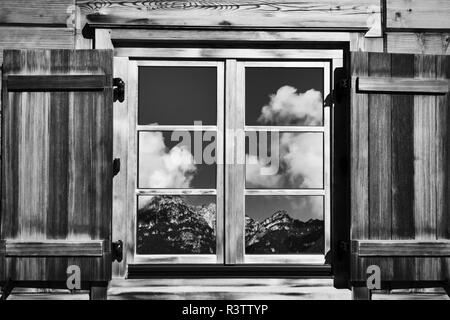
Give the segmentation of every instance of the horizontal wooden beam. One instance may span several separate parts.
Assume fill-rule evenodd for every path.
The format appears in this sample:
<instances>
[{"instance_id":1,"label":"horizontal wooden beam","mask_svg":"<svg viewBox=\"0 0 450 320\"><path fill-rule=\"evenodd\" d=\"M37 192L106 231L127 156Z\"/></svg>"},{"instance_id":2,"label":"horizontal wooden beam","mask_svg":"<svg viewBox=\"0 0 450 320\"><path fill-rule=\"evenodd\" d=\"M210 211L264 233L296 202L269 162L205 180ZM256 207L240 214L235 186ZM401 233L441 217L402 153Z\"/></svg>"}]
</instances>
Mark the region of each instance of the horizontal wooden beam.
<instances>
[{"instance_id":1,"label":"horizontal wooden beam","mask_svg":"<svg viewBox=\"0 0 450 320\"><path fill-rule=\"evenodd\" d=\"M7 89L10 91L14 91L53 90L62 90L66 91L73 90L103 90L107 85L107 78L103 75L10 75L5 77Z\"/></svg>"},{"instance_id":2,"label":"horizontal wooden beam","mask_svg":"<svg viewBox=\"0 0 450 320\"><path fill-rule=\"evenodd\" d=\"M374 93L387 92L412 93L437 94L445 94L449 92L450 88L450 84L448 80L444 79L424 79L410 78L364 77L358 77L356 83L356 90L362 92L370 92Z\"/></svg>"},{"instance_id":3,"label":"horizontal wooden beam","mask_svg":"<svg viewBox=\"0 0 450 320\"><path fill-rule=\"evenodd\" d=\"M168 41L172 40L181 41L187 41L204 42L211 41L254 42L346 42L350 41L350 32L326 32L278 31L256 31L216 30L191 30L151 29L128 29L118 28L111 30L111 39L113 43L120 44L124 43Z\"/></svg>"},{"instance_id":4,"label":"horizontal wooden beam","mask_svg":"<svg viewBox=\"0 0 450 320\"><path fill-rule=\"evenodd\" d=\"M0 250L0 254L4 254L5 257L58 257L62 256L73 257L101 257L106 252L110 252L110 246L107 241L99 240L80 241L58 240L31 241L4 240L0 245L4 248Z\"/></svg>"},{"instance_id":5,"label":"horizontal wooden beam","mask_svg":"<svg viewBox=\"0 0 450 320\"><path fill-rule=\"evenodd\" d=\"M342 50L323 50L281 49L277 50L269 49L232 49L190 48L159 48L155 47L149 48L137 48L119 47L114 50L116 56L151 58L211 58L224 59L228 58L241 59L252 59L252 58L267 59L342 59Z\"/></svg>"},{"instance_id":6,"label":"horizontal wooden beam","mask_svg":"<svg viewBox=\"0 0 450 320\"><path fill-rule=\"evenodd\" d=\"M23 25L27 24L40 25L57 25L66 26L70 16L74 14L75 8L75 0L35 0L31 1L27 0L0 0L0 24L18 24Z\"/></svg>"},{"instance_id":7,"label":"horizontal wooden beam","mask_svg":"<svg viewBox=\"0 0 450 320\"><path fill-rule=\"evenodd\" d=\"M306 29L340 31L338 30L359 30L366 31L372 28L379 28L372 23L378 21L381 11L379 0L317 0L313 2L308 0L284 0L269 2L261 0L250 0L240 1L222 0L218 1L202 0L195 1L179 0L160 1L156 0L147 1L117 0L104 1L92 0L77 0L76 2L87 21L90 25L103 27L138 26L146 26L170 28L196 28L239 29L247 28L256 29Z\"/></svg>"},{"instance_id":8,"label":"horizontal wooden beam","mask_svg":"<svg viewBox=\"0 0 450 320\"><path fill-rule=\"evenodd\" d=\"M397 32L388 32L386 35L386 42L387 52L392 53L424 54L450 55L450 33L437 33L439 32L430 33Z\"/></svg>"},{"instance_id":9,"label":"horizontal wooden beam","mask_svg":"<svg viewBox=\"0 0 450 320\"><path fill-rule=\"evenodd\" d=\"M409 0L386 0L386 24L388 29L426 29L430 30L435 29L450 29L450 1L446 0L425 0L427 1L417 0L413 1Z\"/></svg>"},{"instance_id":10,"label":"horizontal wooden beam","mask_svg":"<svg viewBox=\"0 0 450 320\"><path fill-rule=\"evenodd\" d=\"M360 257L415 257L438 256L450 256L450 240L421 241L419 240L352 240L352 253Z\"/></svg>"}]
</instances>

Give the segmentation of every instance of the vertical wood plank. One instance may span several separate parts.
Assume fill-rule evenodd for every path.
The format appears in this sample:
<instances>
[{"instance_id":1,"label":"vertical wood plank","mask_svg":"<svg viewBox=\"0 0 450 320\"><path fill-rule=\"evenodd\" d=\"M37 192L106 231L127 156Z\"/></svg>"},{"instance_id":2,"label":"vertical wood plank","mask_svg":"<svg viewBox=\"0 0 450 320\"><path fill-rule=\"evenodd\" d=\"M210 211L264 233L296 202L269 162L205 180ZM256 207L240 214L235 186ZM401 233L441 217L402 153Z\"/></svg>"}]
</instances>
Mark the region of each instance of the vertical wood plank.
<instances>
[{"instance_id":1,"label":"vertical wood plank","mask_svg":"<svg viewBox=\"0 0 450 320\"><path fill-rule=\"evenodd\" d=\"M368 185L369 181L369 149L368 142L369 128L368 95L364 94L356 93L354 88L356 88L355 82L357 76L368 76L368 63L369 65L368 53L360 52L353 52L351 57L352 77L351 119L351 239L368 239L369 235L369 189Z\"/></svg>"},{"instance_id":2,"label":"vertical wood plank","mask_svg":"<svg viewBox=\"0 0 450 320\"><path fill-rule=\"evenodd\" d=\"M135 60L128 63L128 87L127 91L128 95L128 143L127 176L127 217L126 222L127 236L124 242L124 256L126 259L127 263L132 263L134 259L135 247L136 221L137 205L135 192L137 185L136 181L137 173L137 135L136 131L138 102L138 70L137 63Z\"/></svg>"},{"instance_id":3,"label":"vertical wood plank","mask_svg":"<svg viewBox=\"0 0 450 320\"><path fill-rule=\"evenodd\" d=\"M450 239L450 129L448 128L450 121L450 92L443 96L436 96L437 102L438 116L437 120L438 136L438 148L440 151L438 159L438 172L443 173L438 175L438 183L437 190L438 194L437 224L437 239ZM450 56L436 56L436 66L437 78L450 79ZM441 263L440 267L441 271L440 278L450 280L450 258L441 258Z\"/></svg>"},{"instance_id":4,"label":"vertical wood plank","mask_svg":"<svg viewBox=\"0 0 450 320\"><path fill-rule=\"evenodd\" d=\"M113 226L112 233L113 241L121 240L125 243L126 239L127 229L123 227L126 226L128 217L127 212L128 201L127 186L127 178L128 168L127 164L128 158L128 127L129 123L128 118L128 94L125 94L125 99L122 103L118 101L114 103L114 124L113 158L119 158L121 162L120 172L113 178ZM125 57L114 57L114 77L120 77L128 85L128 66L129 60ZM121 263L113 262L113 276L125 277L126 271L126 255Z\"/></svg>"},{"instance_id":5,"label":"vertical wood plank","mask_svg":"<svg viewBox=\"0 0 450 320\"><path fill-rule=\"evenodd\" d=\"M414 223L414 143L413 139L414 133L414 96L408 95L397 94L392 96L391 122L392 166L392 239L414 239L415 234ZM392 77L414 77L414 55L404 55L392 54ZM396 279L406 279L414 277L415 260L408 258L395 258L393 261L393 277Z\"/></svg>"},{"instance_id":6,"label":"vertical wood plank","mask_svg":"<svg viewBox=\"0 0 450 320\"><path fill-rule=\"evenodd\" d=\"M414 173L414 206L415 228L415 240L432 240L436 239L436 226L438 193L437 189L439 177L443 172L438 172L439 144L439 139L437 121L438 114L436 103L436 96L415 95L414 100L414 152L415 158ZM415 272L416 279L421 279L435 277L439 274L440 258L415 258L416 269ZM418 55L415 58L415 77L436 78L436 56Z\"/></svg>"},{"instance_id":7,"label":"vertical wood plank","mask_svg":"<svg viewBox=\"0 0 450 320\"><path fill-rule=\"evenodd\" d=\"M383 94L371 94L369 97L369 187L370 196L369 205L370 239L391 239L391 137L390 133L391 125L391 95ZM369 76L380 77L389 77L391 70L391 59L390 55L375 53L369 53Z\"/></svg>"},{"instance_id":8,"label":"vertical wood plank","mask_svg":"<svg viewBox=\"0 0 450 320\"><path fill-rule=\"evenodd\" d=\"M244 228L245 224L244 213L244 193L245 177L243 159L240 159L240 155L245 153L245 140L243 135L244 123L243 86L244 81L243 74L243 67L234 60L226 60L226 73L228 76L226 86L226 104L225 108L226 124L226 141L234 142L227 144L225 158L226 175L225 178L225 189L227 213L225 220L225 237L228 245L225 249L225 263L230 264L235 264L244 262ZM236 226L242 226L241 228Z\"/></svg>"},{"instance_id":9,"label":"vertical wood plank","mask_svg":"<svg viewBox=\"0 0 450 320\"><path fill-rule=\"evenodd\" d=\"M415 234L414 225L414 145L413 137L414 133L414 96L408 95L397 94L392 96L391 120L392 166L392 239L413 239ZM414 55L402 55L392 54L392 77L414 77Z\"/></svg>"},{"instance_id":10,"label":"vertical wood plank","mask_svg":"<svg viewBox=\"0 0 450 320\"><path fill-rule=\"evenodd\" d=\"M439 176L438 193L437 230L437 239L450 239L450 171L450 130L448 127L450 123L450 92L446 96L437 96L437 104L438 112L437 123L438 127L439 143L438 147L440 151L440 156L438 159L438 172L443 172ZM437 65L436 63L437 78L450 79L450 56L437 56Z\"/></svg>"},{"instance_id":11,"label":"vertical wood plank","mask_svg":"<svg viewBox=\"0 0 450 320\"><path fill-rule=\"evenodd\" d=\"M414 155L415 153L414 181L415 191L414 196L415 234L417 240L427 240L436 239L436 205L437 201L436 194L436 186L437 172L436 161L438 154L436 142L436 96L424 96L416 95L414 98ZM419 77L436 78L436 61L434 56L421 56L417 55L415 59L415 77Z\"/></svg>"}]
</instances>

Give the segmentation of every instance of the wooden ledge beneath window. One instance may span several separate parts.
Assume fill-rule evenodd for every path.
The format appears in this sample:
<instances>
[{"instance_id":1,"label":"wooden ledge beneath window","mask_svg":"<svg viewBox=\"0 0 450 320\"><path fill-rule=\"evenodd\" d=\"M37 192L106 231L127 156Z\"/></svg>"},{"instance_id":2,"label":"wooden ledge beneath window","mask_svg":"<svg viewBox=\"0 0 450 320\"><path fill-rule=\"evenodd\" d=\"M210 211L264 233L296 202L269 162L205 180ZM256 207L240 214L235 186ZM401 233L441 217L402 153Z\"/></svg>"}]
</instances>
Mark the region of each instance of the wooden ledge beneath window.
<instances>
[{"instance_id":1,"label":"wooden ledge beneath window","mask_svg":"<svg viewBox=\"0 0 450 320\"><path fill-rule=\"evenodd\" d=\"M436 240L432 241L410 240L352 240L352 253L360 257L450 257L450 240Z\"/></svg>"},{"instance_id":2,"label":"wooden ledge beneath window","mask_svg":"<svg viewBox=\"0 0 450 320\"><path fill-rule=\"evenodd\" d=\"M309 278L313 277L318 278L331 278L331 265L261 265L263 264L229 265L179 264L130 264L128 267L128 279L163 278L221 278L225 277L234 278L251 278L255 277L259 278L263 277L270 278Z\"/></svg>"},{"instance_id":3,"label":"wooden ledge beneath window","mask_svg":"<svg viewBox=\"0 0 450 320\"><path fill-rule=\"evenodd\" d=\"M2 240L0 243L0 255L4 255L6 257L59 257L63 256L72 257L102 257L104 253L111 251L109 241L99 240L78 241L62 240L29 241Z\"/></svg>"}]
</instances>

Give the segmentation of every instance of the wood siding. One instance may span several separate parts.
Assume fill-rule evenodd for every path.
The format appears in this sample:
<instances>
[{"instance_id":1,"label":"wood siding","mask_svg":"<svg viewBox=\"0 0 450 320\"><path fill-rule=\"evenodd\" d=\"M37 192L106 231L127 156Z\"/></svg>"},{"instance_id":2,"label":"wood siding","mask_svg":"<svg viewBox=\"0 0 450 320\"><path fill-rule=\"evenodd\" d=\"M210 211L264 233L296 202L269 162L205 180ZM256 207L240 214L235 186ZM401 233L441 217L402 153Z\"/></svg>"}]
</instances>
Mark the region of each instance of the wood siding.
<instances>
[{"instance_id":1,"label":"wood siding","mask_svg":"<svg viewBox=\"0 0 450 320\"><path fill-rule=\"evenodd\" d=\"M96 25L111 26L124 25L178 27L239 28L299 28L322 29L346 29L369 30L372 26L372 17L380 15L380 0L319 0L314 2L302 0L282 0L270 3L259 0L234 1L224 0L217 2L206 0L194 1L129 1L115 0L106 2L93 0L77 0L77 4L90 23ZM378 22L374 18L373 23Z\"/></svg>"},{"instance_id":2,"label":"wood siding","mask_svg":"<svg viewBox=\"0 0 450 320\"><path fill-rule=\"evenodd\" d=\"M433 94L415 95L406 92L386 93L356 93L353 86L352 111L352 165L352 218L351 239L356 240L390 240L413 240L437 241L441 239L450 239L450 227L448 215L449 182L448 151L450 147L450 135L447 129L447 125L450 116L448 94L442 95ZM357 77L386 77L441 79L450 79L450 57L440 56L405 55L357 52L352 54L352 72L354 85ZM396 281L431 280L444 280L449 278L449 257L425 257L425 252L411 257L353 257L352 274L352 281L366 281L366 267L372 264L380 265L383 280Z\"/></svg>"},{"instance_id":3,"label":"wood siding","mask_svg":"<svg viewBox=\"0 0 450 320\"><path fill-rule=\"evenodd\" d=\"M450 2L447 0L386 0L386 20L387 28L414 29L450 29L450 19L447 18L450 16Z\"/></svg>"},{"instance_id":4,"label":"wood siding","mask_svg":"<svg viewBox=\"0 0 450 320\"><path fill-rule=\"evenodd\" d=\"M2 201L1 238L7 241L21 241L36 242L48 240L73 241L102 240L111 241L112 179L112 139L113 135L112 120L112 51L74 50L5 51L3 70L2 187ZM80 266L83 280L109 280L111 265L110 250L99 257L90 258L80 257L5 257L5 275L17 280L65 281L67 265L74 264ZM9 91L7 77L19 74L23 76L52 75L101 75L105 81L105 87L100 90L80 91Z\"/></svg>"}]
</instances>

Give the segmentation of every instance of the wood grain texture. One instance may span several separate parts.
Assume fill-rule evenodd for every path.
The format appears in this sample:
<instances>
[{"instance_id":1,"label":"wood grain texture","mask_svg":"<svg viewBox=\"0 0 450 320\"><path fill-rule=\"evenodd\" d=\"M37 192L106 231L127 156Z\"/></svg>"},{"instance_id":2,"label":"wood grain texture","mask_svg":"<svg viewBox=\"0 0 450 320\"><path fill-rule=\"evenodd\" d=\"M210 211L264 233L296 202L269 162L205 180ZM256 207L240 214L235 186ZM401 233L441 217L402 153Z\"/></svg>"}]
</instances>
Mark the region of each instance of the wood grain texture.
<instances>
[{"instance_id":1,"label":"wood grain texture","mask_svg":"<svg viewBox=\"0 0 450 320\"><path fill-rule=\"evenodd\" d=\"M22 27L0 26L0 65L3 60L3 50L10 49L74 49L74 31L70 29L66 28L31 27Z\"/></svg>"},{"instance_id":2,"label":"wood grain texture","mask_svg":"<svg viewBox=\"0 0 450 320\"><path fill-rule=\"evenodd\" d=\"M351 102L351 198L351 239L365 239L369 237L369 156L369 148L368 144L369 128L368 95L364 94L355 94L354 89L352 89ZM369 60L368 53L360 52L353 52L351 56L352 80L352 88L355 88L356 76L368 75L368 66Z\"/></svg>"},{"instance_id":3,"label":"wood grain texture","mask_svg":"<svg viewBox=\"0 0 450 320\"><path fill-rule=\"evenodd\" d=\"M225 248L225 264L236 264L244 262L244 214L245 210L244 201L245 171L243 164L244 160L238 157L245 152L244 137L237 134L238 132L243 133L244 125L243 104L243 88L237 85L244 82L244 77L242 65L238 64L235 60L226 60L226 74L229 76L226 80L225 107L225 123L227 127L225 141L234 141L227 145L225 152L225 187L227 215L225 221L225 238L228 244ZM236 226L242 226L241 228Z\"/></svg>"},{"instance_id":4,"label":"wood grain texture","mask_svg":"<svg viewBox=\"0 0 450 320\"><path fill-rule=\"evenodd\" d=\"M0 24L18 24L22 25L26 24L41 25L58 25L65 26L72 19L71 15L75 5L75 0L35 0L31 1L25 0L2 0L0 3Z\"/></svg>"},{"instance_id":5,"label":"wood grain texture","mask_svg":"<svg viewBox=\"0 0 450 320\"><path fill-rule=\"evenodd\" d=\"M113 178L113 218L112 216L113 226L112 235L114 241L122 240L127 247L127 229L122 221L128 221L128 195L127 190L128 160L128 132L129 128L128 99L128 95L126 90L125 99L123 102L116 101L114 104L114 121L113 125L114 129L113 153L113 157L121 159L121 167L119 173ZM122 57L114 57L114 77L119 77L124 80L127 86L129 85L128 76L128 58ZM126 276L127 258L125 254L124 259L121 263L117 262L113 262L113 276L118 276L122 277Z\"/></svg>"},{"instance_id":6,"label":"wood grain texture","mask_svg":"<svg viewBox=\"0 0 450 320\"><path fill-rule=\"evenodd\" d=\"M450 83L447 79L425 79L427 78L417 79L394 77L358 77L357 84L357 90L363 92L371 92L375 93L380 92L385 92L414 93L437 94L445 94L449 91Z\"/></svg>"},{"instance_id":7,"label":"wood grain texture","mask_svg":"<svg viewBox=\"0 0 450 320\"><path fill-rule=\"evenodd\" d=\"M268 3L260 0L252 0L240 1L224 0L220 2L213 2L208 0L190 1L125 1L113 0L108 2L92 0L77 0L77 4L91 25L108 26L128 25L145 26L186 27L209 27L226 29L235 28L292 28L331 29L335 31L340 29L367 30L371 25L372 18L381 12L379 0L322 0L313 2L302 0L286 0Z\"/></svg>"},{"instance_id":8,"label":"wood grain texture","mask_svg":"<svg viewBox=\"0 0 450 320\"><path fill-rule=\"evenodd\" d=\"M80 241L50 240L43 241L36 241L32 242L26 241L5 241L5 257L30 257L67 256L71 257L74 256L81 256L79 257L88 256L102 256L104 252L109 252L110 250L108 244L101 240Z\"/></svg>"},{"instance_id":9,"label":"wood grain texture","mask_svg":"<svg viewBox=\"0 0 450 320\"><path fill-rule=\"evenodd\" d=\"M362 158L366 153L369 144L369 158L367 162L370 168L368 195L369 212L352 210L352 230L363 230L363 233L352 233L352 240L381 240L386 247L379 249L397 253L395 257L368 255L364 256L352 255L352 281L366 281L366 267L373 264L381 266L383 281L409 283L413 281L441 281L448 278L450 258L443 256L432 256L439 251L440 241L448 241L448 192L449 166L448 162L449 139L447 126L448 120L448 94L425 94L398 91L388 95L381 92L353 93L352 101L369 97L366 110L370 124L368 137L362 142L352 139L352 154ZM392 78L436 79L448 81L448 57L398 54L369 54L368 71L375 70L379 75L383 70L386 81L393 81ZM436 243L435 249L421 246L413 248L403 245L397 250L398 241L425 241L428 247ZM352 209L361 205L355 202L356 197L352 194ZM356 175L356 163L352 163L352 174ZM369 222L366 228L360 227L368 218ZM363 70L360 75L367 78L367 73ZM367 137L365 128L362 132L362 137ZM356 129L357 123L352 123L352 130ZM383 112L387 105L390 112ZM353 55L365 55L362 53L353 53ZM354 80L358 74L353 74ZM356 192L361 193L360 187Z\"/></svg>"},{"instance_id":10,"label":"wood grain texture","mask_svg":"<svg viewBox=\"0 0 450 320\"><path fill-rule=\"evenodd\" d=\"M80 90L84 91L89 90L103 90L106 85L107 87L107 78L103 75L38 75L34 76L26 75L11 75L6 78L8 90L11 91L56 91L60 90L69 91L75 91Z\"/></svg>"},{"instance_id":11,"label":"wood grain texture","mask_svg":"<svg viewBox=\"0 0 450 320\"><path fill-rule=\"evenodd\" d=\"M386 5L386 20L387 28L400 29L450 29L450 21L448 18L450 15L450 3L446 0L429 0L425 1L417 0L387 0Z\"/></svg>"},{"instance_id":12,"label":"wood grain texture","mask_svg":"<svg viewBox=\"0 0 450 320\"><path fill-rule=\"evenodd\" d=\"M317 42L321 41L332 42L348 42L350 39L350 34L346 32L322 32L318 31L314 32L290 31L262 31L256 30L252 31L234 30L193 30L149 29L129 29L117 28L111 30L111 40L116 43L124 47L126 43L137 42L142 43L156 41L168 41L173 40L203 42L211 41L254 42L298 42L302 41L307 42Z\"/></svg>"},{"instance_id":13,"label":"wood grain texture","mask_svg":"<svg viewBox=\"0 0 450 320\"><path fill-rule=\"evenodd\" d=\"M405 94L396 94L392 96L391 121L391 132L392 174L392 239L409 239L414 237L414 220L413 213L414 185L414 146L413 142L414 108L414 96ZM394 54L392 56L392 76L412 78L414 75L414 55L398 55Z\"/></svg>"},{"instance_id":14,"label":"wood grain texture","mask_svg":"<svg viewBox=\"0 0 450 320\"><path fill-rule=\"evenodd\" d=\"M428 240L436 238L436 228L437 196L436 191L438 175L443 173L437 171L437 162L440 150L438 148L436 126L437 113L435 96L427 96L415 95L414 100L414 181L415 188L414 199L415 239ZM415 56L415 77L420 78L436 78L436 60L434 56Z\"/></svg>"},{"instance_id":15,"label":"wood grain texture","mask_svg":"<svg viewBox=\"0 0 450 320\"><path fill-rule=\"evenodd\" d=\"M356 254L360 256L385 256L389 257L402 256L411 256L413 257L420 256L424 257L429 256L431 257L436 256L450 256L450 240L442 241L436 241L438 240L431 241L409 240L357 240L351 245Z\"/></svg>"},{"instance_id":16,"label":"wood grain texture","mask_svg":"<svg viewBox=\"0 0 450 320\"><path fill-rule=\"evenodd\" d=\"M391 236L392 204L391 181L391 159L392 155L391 150L391 119L392 97L391 95L379 93L369 95L368 105L369 127L369 235L370 239L389 239ZM369 53L369 76L378 77L389 77L391 72L391 56L381 53ZM391 273L393 269L393 265L388 261L382 261L380 267L384 273Z\"/></svg>"},{"instance_id":17,"label":"wood grain texture","mask_svg":"<svg viewBox=\"0 0 450 320\"><path fill-rule=\"evenodd\" d=\"M387 52L394 53L424 54L450 55L450 33L419 33L397 32L386 32L386 40Z\"/></svg>"},{"instance_id":18,"label":"wood grain texture","mask_svg":"<svg viewBox=\"0 0 450 320\"><path fill-rule=\"evenodd\" d=\"M64 241L111 240L112 172L112 51L72 50L11 50L6 52L3 67L3 78L17 74L35 76L45 74L65 75L70 74L101 74L107 78L106 87L101 91L8 92L7 82L3 82L3 98L4 124L2 142L2 153L4 157L2 172L2 203L1 238L6 240L29 241L59 240ZM89 261L84 258L38 258L22 257L6 258L5 274L19 280L43 280L60 279L71 261L79 261L85 268L85 279L98 280L110 276L110 252Z\"/></svg>"},{"instance_id":19,"label":"wood grain texture","mask_svg":"<svg viewBox=\"0 0 450 320\"><path fill-rule=\"evenodd\" d=\"M437 239L450 239L450 216L449 212L450 208L450 129L447 127L450 122L450 93L448 93L444 96L437 96L437 107L439 115L437 119L437 124L439 135L439 143L438 147L441 151L438 163L438 171L443 172L444 175L439 176L438 190L441 190L438 195L438 205L439 203L437 214ZM438 56L436 62L437 78L450 79L450 56Z\"/></svg>"},{"instance_id":20,"label":"wood grain texture","mask_svg":"<svg viewBox=\"0 0 450 320\"><path fill-rule=\"evenodd\" d=\"M389 133L391 125L391 96L377 93L369 96L369 183L370 200L369 204L370 239L381 239L386 237L390 237L391 189L391 175L390 177L391 164L390 160L391 154L391 142ZM369 77L389 77L391 68L390 56L382 54L369 53ZM360 81L365 78L359 78L359 83Z\"/></svg>"}]
</instances>

